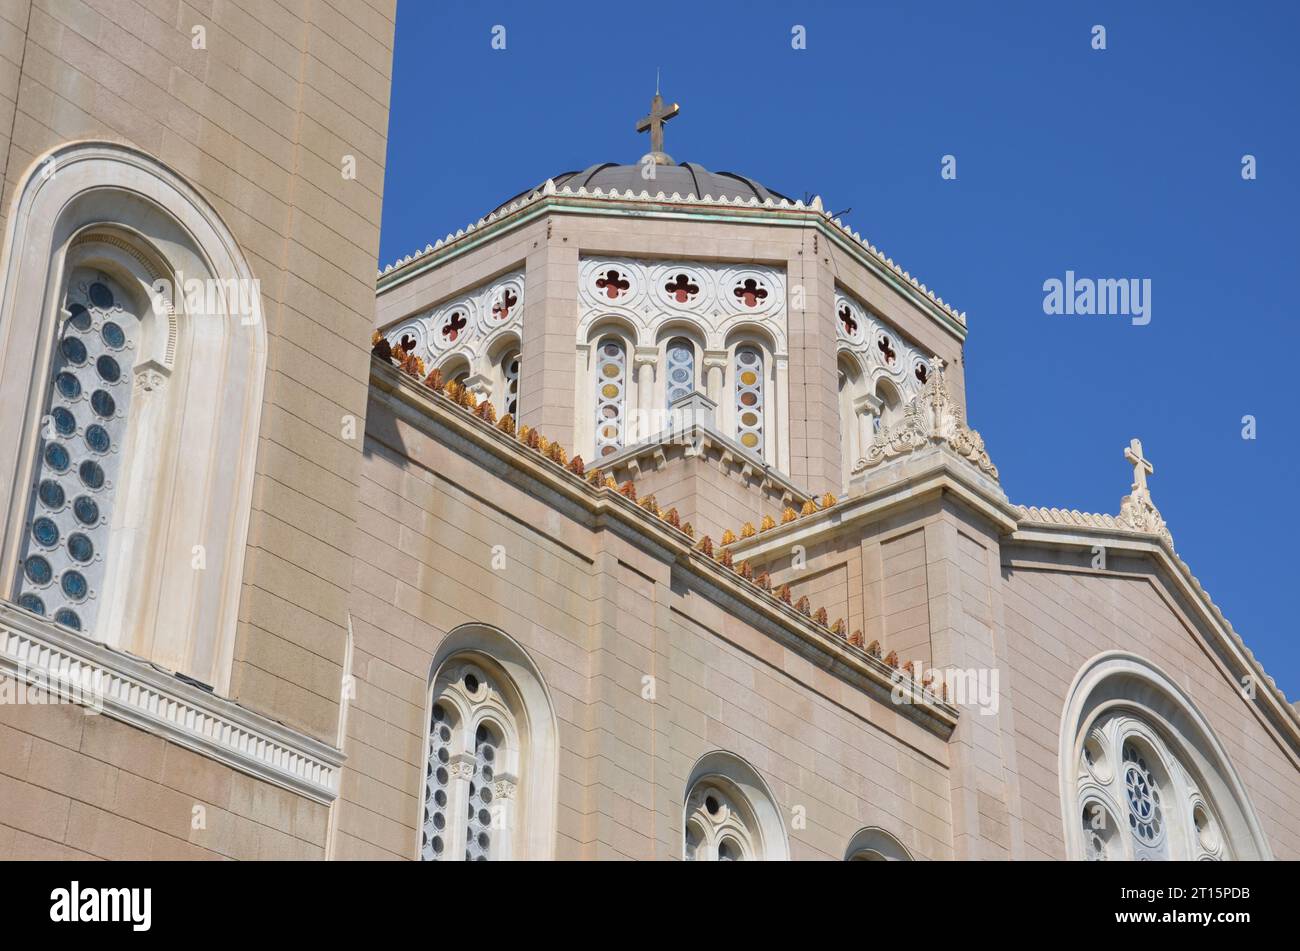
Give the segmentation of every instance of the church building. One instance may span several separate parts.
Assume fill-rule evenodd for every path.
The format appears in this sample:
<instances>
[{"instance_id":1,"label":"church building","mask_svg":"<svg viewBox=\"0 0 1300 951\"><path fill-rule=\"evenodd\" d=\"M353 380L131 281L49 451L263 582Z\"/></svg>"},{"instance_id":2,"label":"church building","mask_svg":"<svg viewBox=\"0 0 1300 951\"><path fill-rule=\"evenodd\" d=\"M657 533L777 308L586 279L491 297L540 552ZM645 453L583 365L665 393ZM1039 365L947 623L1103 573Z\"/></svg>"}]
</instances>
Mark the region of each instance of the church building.
<instances>
[{"instance_id":1,"label":"church building","mask_svg":"<svg viewBox=\"0 0 1300 951\"><path fill-rule=\"evenodd\" d=\"M964 342L980 326L812 199L667 154L664 127L679 111L656 93L625 158L573 171L537 169L537 184L377 273L395 3L217 5L201 21L175 0L140 3L128 25L106 3L0 2L0 399L0 858L530 860L1300 859L1300 711L1278 688L1181 558L1159 509L1156 470L1133 433L1116 433L1114 511L1092 515L1008 497L966 400Z\"/></svg>"}]
</instances>

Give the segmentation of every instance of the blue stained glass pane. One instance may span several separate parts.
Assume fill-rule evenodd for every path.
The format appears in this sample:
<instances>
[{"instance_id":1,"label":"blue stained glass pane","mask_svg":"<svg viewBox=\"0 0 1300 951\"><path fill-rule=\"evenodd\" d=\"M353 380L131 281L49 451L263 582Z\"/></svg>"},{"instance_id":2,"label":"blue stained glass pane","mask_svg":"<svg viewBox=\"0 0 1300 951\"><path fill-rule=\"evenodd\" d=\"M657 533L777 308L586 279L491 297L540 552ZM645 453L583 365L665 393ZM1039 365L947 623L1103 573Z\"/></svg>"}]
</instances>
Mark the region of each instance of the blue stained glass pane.
<instances>
[{"instance_id":1,"label":"blue stained glass pane","mask_svg":"<svg viewBox=\"0 0 1300 951\"><path fill-rule=\"evenodd\" d=\"M56 387L61 395L65 398L71 400L78 398L81 393L81 384L75 375L69 372L65 371L58 374L56 378Z\"/></svg>"},{"instance_id":2,"label":"blue stained glass pane","mask_svg":"<svg viewBox=\"0 0 1300 951\"><path fill-rule=\"evenodd\" d=\"M19 598L18 603L21 608L36 614L44 616L45 612L45 606L43 600L39 597L30 593L25 593Z\"/></svg>"},{"instance_id":3,"label":"blue stained glass pane","mask_svg":"<svg viewBox=\"0 0 1300 951\"><path fill-rule=\"evenodd\" d=\"M64 594L71 600L78 601L83 600L88 591L88 585L84 576L76 570L65 571L61 578L61 588Z\"/></svg>"},{"instance_id":4,"label":"blue stained glass pane","mask_svg":"<svg viewBox=\"0 0 1300 951\"><path fill-rule=\"evenodd\" d=\"M33 521L32 530L33 536L40 545L48 548L57 544L59 537L59 531L56 525L50 518L42 516Z\"/></svg>"},{"instance_id":5,"label":"blue stained glass pane","mask_svg":"<svg viewBox=\"0 0 1300 951\"><path fill-rule=\"evenodd\" d=\"M45 462L50 468L58 472L66 471L70 463L70 457L67 449L60 443L51 443L46 446L44 453Z\"/></svg>"},{"instance_id":6,"label":"blue stained glass pane","mask_svg":"<svg viewBox=\"0 0 1300 951\"><path fill-rule=\"evenodd\" d=\"M57 407L52 410L51 415L58 433L63 436L70 436L75 432L76 426L75 418L71 412L63 407Z\"/></svg>"},{"instance_id":7,"label":"blue stained glass pane","mask_svg":"<svg viewBox=\"0 0 1300 951\"><path fill-rule=\"evenodd\" d=\"M91 526L95 525L99 519L99 509L94 500L86 496L79 496L74 502L73 506L75 518L84 525Z\"/></svg>"},{"instance_id":8,"label":"blue stained glass pane","mask_svg":"<svg viewBox=\"0 0 1300 951\"><path fill-rule=\"evenodd\" d=\"M115 402L111 395L106 391L101 389L96 389L92 395L91 400L91 404L92 408L96 414L104 418L112 418L116 409Z\"/></svg>"},{"instance_id":9,"label":"blue stained glass pane","mask_svg":"<svg viewBox=\"0 0 1300 951\"><path fill-rule=\"evenodd\" d=\"M101 335L106 345L112 349L121 349L125 344L125 334L121 326L112 321L106 321L101 330Z\"/></svg>"},{"instance_id":10,"label":"blue stained glass pane","mask_svg":"<svg viewBox=\"0 0 1300 951\"><path fill-rule=\"evenodd\" d=\"M69 306L70 317L68 322L76 329L83 332L89 330L91 326L91 316L87 309L80 303L74 303Z\"/></svg>"},{"instance_id":11,"label":"blue stained glass pane","mask_svg":"<svg viewBox=\"0 0 1300 951\"><path fill-rule=\"evenodd\" d=\"M121 378L121 371L118 362L110 356L106 355L101 355L96 362L96 367L99 374L107 383L115 383Z\"/></svg>"},{"instance_id":12,"label":"blue stained glass pane","mask_svg":"<svg viewBox=\"0 0 1300 951\"><path fill-rule=\"evenodd\" d=\"M63 356L72 364L80 365L86 360L87 352L85 345L79 338L70 336L63 339L60 345Z\"/></svg>"},{"instance_id":13,"label":"blue stained glass pane","mask_svg":"<svg viewBox=\"0 0 1300 951\"><path fill-rule=\"evenodd\" d=\"M48 479L41 482L38 489L38 496L43 504L51 510L58 510L62 508L65 502L65 495L60 483Z\"/></svg>"},{"instance_id":14,"label":"blue stained glass pane","mask_svg":"<svg viewBox=\"0 0 1300 951\"><path fill-rule=\"evenodd\" d=\"M87 536L79 532L75 532L68 537L67 546L70 557L80 563L86 563L92 559L94 552L93 544Z\"/></svg>"},{"instance_id":15,"label":"blue stained glass pane","mask_svg":"<svg viewBox=\"0 0 1300 951\"><path fill-rule=\"evenodd\" d=\"M100 282L95 282L89 287L88 295L92 304L96 307L102 309L108 309L114 306L114 295L108 286Z\"/></svg>"},{"instance_id":16,"label":"blue stained glass pane","mask_svg":"<svg viewBox=\"0 0 1300 951\"><path fill-rule=\"evenodd\" d=\"M106 429L98 424L93 424L86 428L85 437L87 445L94 451L98 453L107 453L111 445L110 437Z\"/></svg>"},{"instance_id":17,"label":"blue stained glass pane","mask_svg":"<svg viewBox=\"0 0 1300 951\"><path fill-rule=\"evenodd\" d=\"M84 485L93 490L101 489L105 480L104 472L101 466L92 460L87 460L82 462L79 468L79 473Z\"/></svg>"},{"instance_id":18,"label":"blue stained glass pane","mask_svg":"<svg viewBox=\"0 0 1300 951\"><path fill-rule=\"evenodd\" d=\"M79 617L76 612L70 609L64 608L56 612L54 619L55 623L79 631L81 628L81 622Z\"/></svg>"},{"instance_id":19,"label":"blue stained glass pane","mask_svg":"<svg viewBox=\"0 0 1300 951\"><path fill-rule=\"evenodd\" d=\"M29 581L34 584L40 586L48 584L52 578L52 569L48 560L38 555L28 557L24 564L24 572Z\"/></svg>"}]
</instances>

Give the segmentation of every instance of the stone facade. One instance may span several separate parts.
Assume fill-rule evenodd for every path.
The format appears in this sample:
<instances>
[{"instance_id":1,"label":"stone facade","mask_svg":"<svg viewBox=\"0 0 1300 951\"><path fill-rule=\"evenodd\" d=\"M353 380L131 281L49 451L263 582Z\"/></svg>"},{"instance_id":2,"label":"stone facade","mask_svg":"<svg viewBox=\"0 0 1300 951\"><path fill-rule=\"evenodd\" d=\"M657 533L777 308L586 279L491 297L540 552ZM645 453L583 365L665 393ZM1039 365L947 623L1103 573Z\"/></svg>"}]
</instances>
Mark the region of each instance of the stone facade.
<instances>
[{"instance_id":1,"label":"stone facade","mask_svg":"<svg viewBox=\"0 0 1300 951\"><path fill-rule=\"evenodd\" d=\"M175 179L261 287L263 377L215 393L263 393L253 432L246 537L214 569L234 584L229 662L204 668L158 662L130 639L76 633L10 601L0 603L0 858L1082 858L1099 847L1125 853L1111 833L1079 824L1090 803L1108 801L1106 772L1144 741L1136 727L1112 750L1089 731L1108 715L1149 729L1147 781L1188 792L1161 815L1162 829L1138 846L1175 857L1300 858L1300 720L1179 557L1145 479L1151 468L1135 442L1126 457L1137 467L1117 516L1038 510L1013 504L979 435L967 425L963 348L967 319L877 249L824 214L821 202L578 189L554 181L385 270L374 284L394 24L393 4L0 1L0 362L7 405L37 406L49 360L18 357L16 300L41 300L18 260L51 155L124 156L123 175ZM595 348L611 333L624 343L621 391L610 399L629 413L608 455L597 456ZM5 586L24 568L10 539L28 530L30 427L12 433L5 491ZM176 267L164 213L130 219L110 201L88 228L135 223L152 267ZM762 351L762 443L744 443L740 347ZM670 341L693 341L691 396L669 400ZM507 385L499 358L518 347L518 418L503 420ZM62 267L58 228L39 253ZM619 304L620 282L658 282ZM54 339L56 305L33 335ZM96 182L58 180L93 200Z\"/></svg>"}]
</instances>

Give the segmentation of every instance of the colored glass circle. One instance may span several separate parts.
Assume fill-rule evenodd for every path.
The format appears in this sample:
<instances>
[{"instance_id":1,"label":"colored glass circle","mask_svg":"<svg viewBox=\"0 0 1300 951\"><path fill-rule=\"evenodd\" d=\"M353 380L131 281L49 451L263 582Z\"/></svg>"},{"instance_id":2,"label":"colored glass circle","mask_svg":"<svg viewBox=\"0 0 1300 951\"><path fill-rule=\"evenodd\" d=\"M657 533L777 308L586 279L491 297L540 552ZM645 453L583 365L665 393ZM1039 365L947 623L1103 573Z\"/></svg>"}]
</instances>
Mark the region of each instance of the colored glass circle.
<instances>
[{"instance_id":1,"label":"colored glass circle","mask_svg":"<svg viewBox=\"0 0 1300 951\"><path fill-rule=\"evenodd\" d=\"M60 586L65 596L74 601L79 601L85 598L88 591L88 584L83 574L79 571L71 570L64 572L61 578Z\"/></svg>"},{"instance_id":2,"label":"colored glass circle","mask_svg":"<svg viewBox=\"0 0 1300 951\"><path fill-rule=\"evenodd\" d=\"M109 383L115 383L121 378L121 371L120 366L116 360L112 357L107 355L101 355L96 362L96 368L102 379Z\"/></svg>"},{"instance_id":3,"label":"colored glass circle","mask_svg":"<svg viewBox=\"0 0 1300 951\"><path fill-rule=\"evenodd\" d=\"M80 303L75 303L70 305L68 309L70 313L69 324L78 330L84 332L90 329L92 321L89 311Z\"/></svg>"},{"instance_id":4,"label":"colored glass circle","mask_svg":"<svg viewBox=\"0 0 1300 951\"><path fill-rule=\"evenodd\" d=\"M108 452L111 446L111 440L108 431L102 426L98 424L93 424L87 427L85 434L86 443L92 451L102 454Z\"/></svg>"},{"instance_id":5,"label":"colored glass circle","mask_svg":"<svg viewBox=\"0 0 1300 951\"><path fill-rule=\"evenodd\" d=\"M91 399L91 406L95 413L101 417L106 418L112 418L115 413L116 408L114 399L106 390L98 389L93 392Z\"/></svg>"},{"instance_id":6,"label":"colored glass circle","mask_svg":"<svg viewBox=\"0 0 1300 951\"><path fill-rule=\"evenodd\" d=\"M70 556L73 560L83 564L89 562L94 556L94 545L85 533L75 532L68 537L67 548Z\"/></svg>"},{"instance_id":7,"label":"colored glass circle","mask_svg":"<svg viewBox=\"0 0 1300 951\"><path fill-rule=\"evenodd\" d=\"M51 417L58 433L63 436L70 436L75 432L76 426L75 416L67 409L63 407L55 407L51 412Z\"/></svg>"},{"instance_id":8,"label":"colored glass circle","mask_svg":"<svg viewBox=\"0 0 1300 951\"><path fill-rule=\"evenodd\" d=\"M52 510L57 510L62 508L65 502L65 494L61 486L57 481L46 479L41 482L38 488L38 496L41 502L48 508Z\"/></svg>"},{"instance_id":9,"label":"colored glass circle","mask_svg":"<svg viewBox=\"0 0 1300 951\"><path fill-rule=\"evenodd\" d=\"M99 511L97 503L87 496L79 496L73 503L74 516L82 525L93 526L99 521Z\"/></svg>"},{"instance_id":10,"label":"colored glass circle","mask_svg":"<svg viewBox=\"0 0 1300 951\"><path fill-rule=\"evenodd\" d=\"M93 282L88 291L89 298L93 306L102 309L108 309L114 306L114 296L110 288L102 282Z\"/></svg>"},{"instance_id":11,"label":"colored glass circle","mask_svg":"<svg viewBox=\"0 0 1300 951\"><path fill-rule=\"evenodd\" d=\"M31 583L40 586L48 585L52 578L52 569L49 561L41 556L28 556L24 564L24 574Z\"/></svg>"},{"instance_id":12,"label":"colored glass circle","mask_svg":"<svg viewBox=\"0 0 1300 951\"><path fill-rule=\"evenodd\" d=\"M105 479L104 471L100 465L92 460L84 460L79 467L79 474L83 483L89 488L93 490L99 489L103 486Z\"/></svg>"},{"instance_id":13,"label":"colored glass circle","mask_svg":"<svg viewBox=\"0 0 1300 951\"><path fill-rule=\"evenodd\" d=\"M45 614L45 606L43 600L39 597L30 593L26 593L21 595L18 601L19 606L23 609L42 616Z\"/></svg>"},{"instance_id":14,"label":"colored glass circle","mask_svg":"<svg viewBox=\"0 0 1300 951\"><path fill-rule=\"evenodd\" d=\"M67 371L63 371L58 374L55 381L56 388L63 397L70 400L77 399L81 394L81 386L80 382L75 375Z\"/></svg>"},{"instance_id":15,"label":"colored glass circle","mask_svg":"<svg viewBox=\"0 0 1300 951\"><path fill-rule=\"evenodd\" d=\"M56 623L74 630L81 630L81 622L79 617L75 611L67 608L62 608L55 613L54 620Z\"/></svg>"},{"instance_id":16,"label":"colored glass circle","mask_svg":"<svg viewBox=\"0 0 1300 951\"><path fill-rule=\"evenodd\" d=\"M64 472L70 464L70 456L66 447L62 443L53 442L46 445L44 452L44 460L50 468L58 472Z\"/></svg>"},{"instance_id":17,"label":"colored glass circle","mask_svg":"<svg viewBox=\"0 0 1300 951\"><path fill-rule=\"evenodd\" d=\"M34 520L32 526L32 535L38 544L47 548L54 546L59 541L59 530L53 520L42 515Z\"/></svg>"},{"instance_id":18,"label":"colored glass circle","mask_svg":"<svg viewBox=\"0 0 1300 951\"><path fill-rule=\"evenodd\" d=\"M115 322L111 321L106 321L101 330L101 336L105 344L112 349L120 349L124 346L126 341L125 334L121 326Z\"/></svg>"},{"instance_id":19,"label":"colored glass circle","mask_svg":"<svg viewBox=\"0 0 1300 951\"><path fill-rule=\"evenodd\" d=\"M60 349L65 359L72 364L79 365L85 362L87 355L85 344L78 337L70 336L61 340Z\"/></svg>"}]
</instances>

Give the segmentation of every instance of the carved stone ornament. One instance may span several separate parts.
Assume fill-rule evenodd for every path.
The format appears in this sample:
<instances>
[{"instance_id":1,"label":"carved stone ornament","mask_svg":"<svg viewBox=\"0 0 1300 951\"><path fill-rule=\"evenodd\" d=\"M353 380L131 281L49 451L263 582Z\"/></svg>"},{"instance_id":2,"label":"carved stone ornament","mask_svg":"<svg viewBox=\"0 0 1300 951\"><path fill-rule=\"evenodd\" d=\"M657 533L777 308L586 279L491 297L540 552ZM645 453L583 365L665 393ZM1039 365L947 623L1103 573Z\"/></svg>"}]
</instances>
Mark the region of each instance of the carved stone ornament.
<instances>
[{"instance_id":1,"label":"carved stone ornament","mask_svg":"<svg viewBox=\"0 0 1300 951\"><path fill-rule=\"evenodd\" d=\"M966 425L961 408L953 402L947 390L943 361L937 355L931 359L932 372L919 394L906 405L903 418L899 422L879 429L864 456L852 469L856 474L931 445L947 444L948 448L997 482L999 475L986 450L981 435Z\"/></svg>"},{"instance_id":2,"label":"carved stone ornament","mask_svg":"<svg viewBox=\"0 0 1300 951\"><path fill-rule=\"evenodd\" d=\"M1126 459L1134 465L1134 482L1131 488L1131 493L1123 498L1117 520L1122 526L1138 532L1159 535L1173 550L1173 541L1165 521L1153 502L1147 482L1147 476L1154 473L1153 465L1144 457L1140 440L1132 439L1124 454Z\"/></svg>"}]
</instances>

